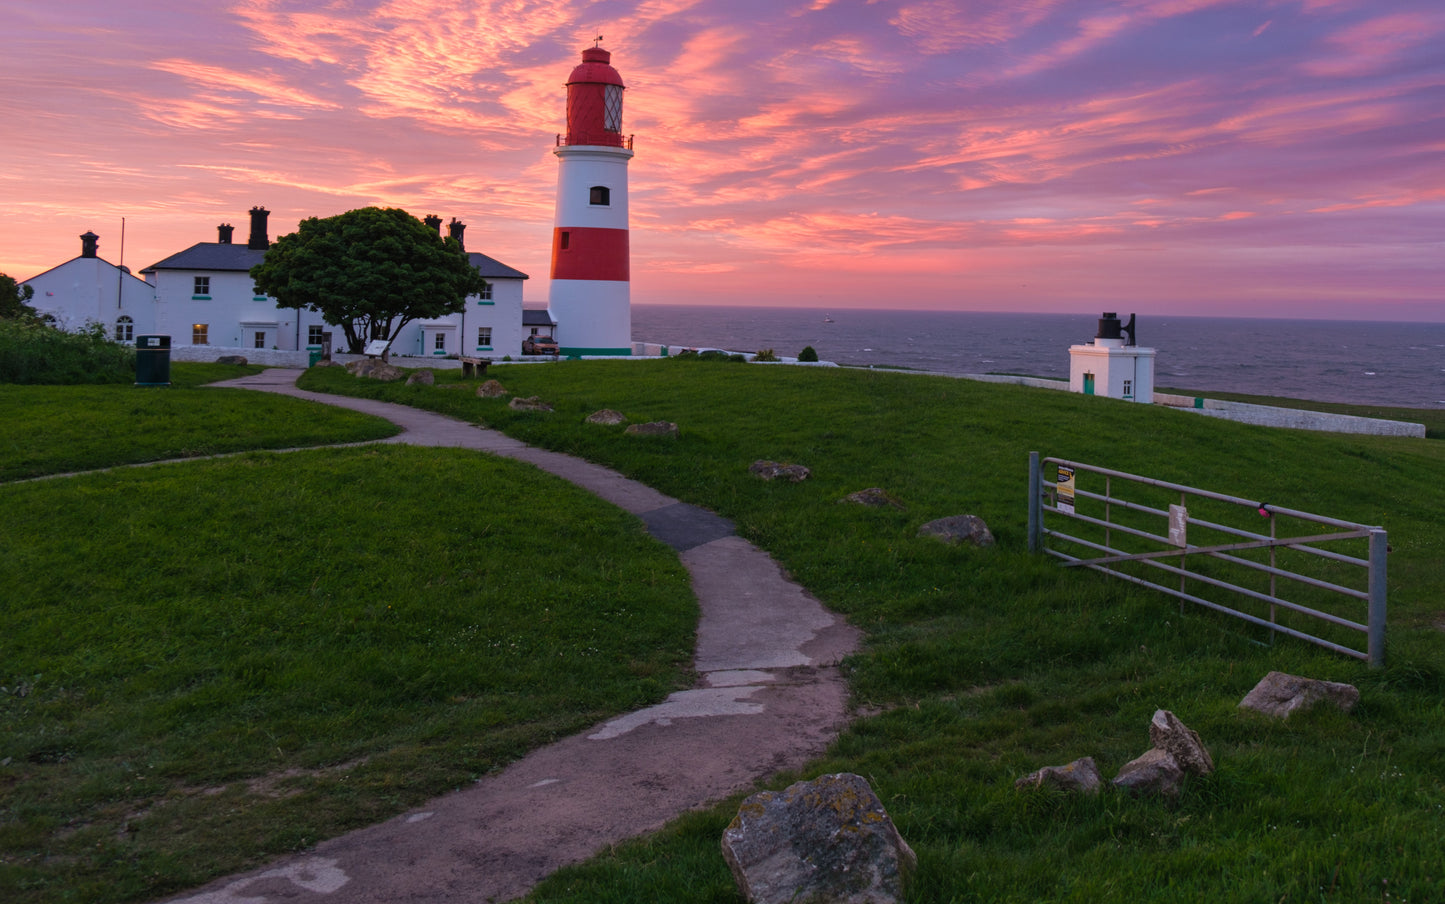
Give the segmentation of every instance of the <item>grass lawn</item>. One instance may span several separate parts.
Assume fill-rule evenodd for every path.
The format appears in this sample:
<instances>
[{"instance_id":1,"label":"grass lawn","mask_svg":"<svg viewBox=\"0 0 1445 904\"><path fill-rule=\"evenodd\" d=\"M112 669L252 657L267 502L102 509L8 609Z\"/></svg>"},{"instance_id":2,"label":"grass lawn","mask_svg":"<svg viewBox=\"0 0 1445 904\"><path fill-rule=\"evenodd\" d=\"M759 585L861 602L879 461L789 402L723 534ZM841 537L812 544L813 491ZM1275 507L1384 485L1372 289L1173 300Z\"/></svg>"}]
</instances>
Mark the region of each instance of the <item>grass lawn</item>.
<instances>
[{"instance_id":1,"label":"grass lawn","mask_svg":"<svg viewBox=\"0 0 1445 904\"><path fill-rule=\"evenodd\" d=\"M491 771L530 749L689 685L696 605L674 552L649 538L637 519L529 466L462 450L376 446L244 455L0 486L0 847L0 899L8 903L146 901L384 818ZM378 433L366 419L330 420L305 403L244 391L182 390L145 394L177 426L216 414L235 423L231 445L310 442ZM122 419L110 427L118 454L81 456L91 466L190 446L191 438L130 436ZM31 458L41 471L73 467L68 448ZM8 429L49 429L28 408ZM73 401L68 387L55 390L54 406Z\"/></svg>"},{"instance_id":2,"label":"grass lawn","mask_svg":"<svg viewBox=\"0 0 1445 904\"><path fill-rule=\"evenodd\" d=\"M272 449L369 440L395 435L399 429L380 418L286 397L225 388L205 388L206 383L256 373L263 368L177 362L172 365L172 385L163 389L127 385L0 385L0 401L8 419L0 444L0 481L167 459L195 457L253 449Z\"/></svg>"},{"instance_id":3,"label":"grass lawn","mask_svg":"<svg viewBox=\"0 0 1445 904\"><path fill-rule=\"evenodd\" d=\"M1445 637L1445 531L1439 530L1445 445L1437 441L1319 434L1247 426L1100 398L915 375L675 360L655 362L568 362L547 366L494 366L491 373L518 396L540 395L556 412L524 413L446 386L460 377L443 374L436 388L376 384L332 372L309 373L302 385L404 401L484 422L535 444L584 456L735 520L741 533L771 552L802 584L867 632L867 647L848 663L855 700L866 713L806 775L852 770L868 778L922 861L910 901L1424 901L1445 899L1437 830L1445 810ZM1026 462L1031 450L1386 528L1391 538L1389 660L1380 670L1097 575L1070 571L1025 551ZM531 898L537 901L740 901L717 846L737 803L733 800L546 881ZM1189 783L1177 803L1105 794L1093 800L1014 791L1013 780L1031 770L1091 754L1107 778L1149 746L1147 724L1155 708L1170 708L1205 738L1219 770ZM1280 724L1237 711L1237 702L1273 669L1356 684L1363 700L1351 715L1318 710ZM967 512L985 517L1000 542L994 549L949 548L915 535L926 520ZM588 412L616 408L635 421L672 420L682 428L677 440L645 441L581 423ZM763 484L746 473L759 457L806 464L815 476L802 484ZM877 485L906 504L903 512L838 505L842 495Z\"/></svg>"}]
</instances>

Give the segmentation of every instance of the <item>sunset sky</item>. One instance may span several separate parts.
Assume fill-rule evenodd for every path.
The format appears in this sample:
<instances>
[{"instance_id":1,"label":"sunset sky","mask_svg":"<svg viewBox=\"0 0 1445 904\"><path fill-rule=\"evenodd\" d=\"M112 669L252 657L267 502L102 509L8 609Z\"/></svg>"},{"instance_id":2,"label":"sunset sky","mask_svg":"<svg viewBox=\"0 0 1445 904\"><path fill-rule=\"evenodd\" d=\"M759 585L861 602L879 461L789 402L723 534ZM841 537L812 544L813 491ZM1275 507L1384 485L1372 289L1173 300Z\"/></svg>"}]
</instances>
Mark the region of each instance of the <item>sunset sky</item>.
<instances>
[{"instance_id":1,"label":"sunset sky","mask_svg":"<svg viewBox=\"0 0 1445 904\"><path fill-rule=\"evenodd\" d=\"M96 231L102 257L117 262L125 217L124 263L136 271L234 224L243 242L251 206L269 208L273 239L303 219L375 204L465 221L467 246L529 273L527 301L545 302L556 175L555 135L564 128L565 78L598 33L627 85L624 131L636 135L630 171L633 302L1027 311L1139 310L1156 313L1445 321L1445 4L1438 0L1075 0L578 0L130 0L8 0L1 10L0 271L23 280L79 254L79 233Z\"/></svg>"}]
</instances>

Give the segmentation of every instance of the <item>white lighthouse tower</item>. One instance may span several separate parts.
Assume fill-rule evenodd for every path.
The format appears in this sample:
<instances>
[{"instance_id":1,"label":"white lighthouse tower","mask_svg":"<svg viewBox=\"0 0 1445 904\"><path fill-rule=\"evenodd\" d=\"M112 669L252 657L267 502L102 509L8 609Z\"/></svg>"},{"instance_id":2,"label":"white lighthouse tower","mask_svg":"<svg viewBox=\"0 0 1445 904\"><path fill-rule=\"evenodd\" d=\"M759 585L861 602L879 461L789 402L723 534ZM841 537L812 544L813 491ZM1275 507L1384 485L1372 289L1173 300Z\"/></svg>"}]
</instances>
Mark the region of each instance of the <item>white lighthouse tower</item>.
<instances>
[{"instance_id":1,"label":"white lighthouse tower","mask_svg":"<svg viewBox=\"0 0 1445 904\"><path fill-rule=\"evenodd\" d=\"M558 138L555 150L559 165L548 310L556 327L556 338L562 355L631 355L629 224L627 166L633 155L631 136L622 135L623 81L610 62L610 53L596 45L581 52L583 62L573 70L567 84L567 132Z\"/></svg>"}]
</instances>

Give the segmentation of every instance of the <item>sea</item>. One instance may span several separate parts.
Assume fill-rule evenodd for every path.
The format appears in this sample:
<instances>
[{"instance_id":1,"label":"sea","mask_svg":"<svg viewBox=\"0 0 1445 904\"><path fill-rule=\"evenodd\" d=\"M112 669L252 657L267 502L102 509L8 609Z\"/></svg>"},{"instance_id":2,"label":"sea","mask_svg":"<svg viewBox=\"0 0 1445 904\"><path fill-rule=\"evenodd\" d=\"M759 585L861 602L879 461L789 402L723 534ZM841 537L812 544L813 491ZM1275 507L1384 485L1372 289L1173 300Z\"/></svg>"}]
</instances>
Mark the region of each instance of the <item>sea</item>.
<instances>
[{"instance_id":1,"label":"sea","mask_svg":"<svg viewBox=\"0 0 1445 904\"><path fill-rule=\"evenodd\" d=\"M855 367L898 367L944 374L1001 373L1061 379L1069 378L1069 346L1088 343L1098 332L1099 315L981 312L880 311L633 304L631 329L636 340L683 348L719 348L752 354L768 348L781 357L795 357L806 346L812 346L822 360ZM1187 317L1141 314L1136 321L1137 345L1157 349L1155 385L1194 394L1228 392L1354 404L1438 409L1445 405L1445 323L1423 323Z\"/></svg>"}]
</instances>

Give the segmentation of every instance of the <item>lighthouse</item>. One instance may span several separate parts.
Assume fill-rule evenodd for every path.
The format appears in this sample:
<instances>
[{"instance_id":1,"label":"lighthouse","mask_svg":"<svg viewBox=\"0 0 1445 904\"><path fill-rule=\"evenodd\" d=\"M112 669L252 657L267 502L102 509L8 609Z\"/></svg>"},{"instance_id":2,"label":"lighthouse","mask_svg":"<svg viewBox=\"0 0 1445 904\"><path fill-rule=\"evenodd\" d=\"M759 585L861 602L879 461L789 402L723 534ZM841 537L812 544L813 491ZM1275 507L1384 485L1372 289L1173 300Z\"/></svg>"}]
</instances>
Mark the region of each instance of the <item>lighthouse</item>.
<instances>
[{"instance_id":1,"label":"lighthouse","mask_svg":"<svg viewBox=\"0 0 1445 904\"><path fill-rule=\"evenodd\" d=\"M619 74L610 64L611 53L597 46L583 50L581 63L574 68L567 83L566 134L558 136L554 152L559 161L548 310L555 325L561 355L631 355L629 231L627 166L633 155L631 136L622 135L623 94L625 87Z\"/></svg>"}]
</instances>

